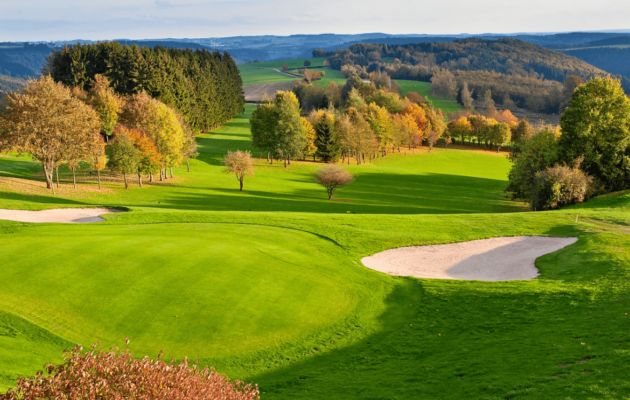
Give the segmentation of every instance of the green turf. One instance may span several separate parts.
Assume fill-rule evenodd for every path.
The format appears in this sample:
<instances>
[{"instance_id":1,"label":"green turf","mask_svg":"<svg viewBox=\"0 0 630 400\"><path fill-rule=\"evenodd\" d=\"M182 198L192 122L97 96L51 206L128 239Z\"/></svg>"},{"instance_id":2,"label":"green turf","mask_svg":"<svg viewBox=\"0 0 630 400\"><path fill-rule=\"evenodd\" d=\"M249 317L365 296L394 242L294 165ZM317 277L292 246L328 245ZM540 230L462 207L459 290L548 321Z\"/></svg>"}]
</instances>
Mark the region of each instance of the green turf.
<instances>
[{"instance_id":1,"label":"green turf","mask_svg":"<svg viewBox=\"0 0 630 400\"><path fill-rule=\"evenodd\" d=\"M408 92L415 92L430 100L433 107L440 109L446 113L454 113L463 110L463 107L458 103L454 101L442 98L438 96L431 95L431 88L429 83L425 82L406 80L396 80L396 81L401 89L401 95L405 97Z\"/></svg>"},{"instance_id":2,"label":"green turf","mask_svg":"<svg viewBox=\"0 0 630 400\"><path fill-rule=\"evenodd\" d=\"M9 387L17 375L33 373L46 362L59 362L61 350L77 342L87 346L99 338L105 346L122 343L128 335L133 353L139 356L165 350L168 356L198 358L232 377L260 383L263 399L557 399L603 399L630 396L630 316L630 197L628 192L597 198L581 205L554 212L521 212L525 205L508 201L503 192L509 163L502 157L483 152L435 149L432 154L390 155L370 165L348 167L358 175L355 183L339 192L340 203L325 201L323 190L310 182L309 174L318 164L296 163L287 169L257 160L256 176L246 179L244 194L238 192L235 178L222 174L218 160L227 150L251 148L246 115L199 139L200 154L190 174L178 167L175 182L124 191L120 186L111 193L65 198L0 191L0 208L38 208L105 205L130 207L131 213L106 215L107 222L94 225L29 224L0 221L0 390ZM536 280L507 282L446 281L393 277L362 268L360 258L390 248L517 235L578 236L578 243L536 260L542 275ZM33 177L39 170L29 159L0 157L0 177Z\"/></svg>"}]
</instances>

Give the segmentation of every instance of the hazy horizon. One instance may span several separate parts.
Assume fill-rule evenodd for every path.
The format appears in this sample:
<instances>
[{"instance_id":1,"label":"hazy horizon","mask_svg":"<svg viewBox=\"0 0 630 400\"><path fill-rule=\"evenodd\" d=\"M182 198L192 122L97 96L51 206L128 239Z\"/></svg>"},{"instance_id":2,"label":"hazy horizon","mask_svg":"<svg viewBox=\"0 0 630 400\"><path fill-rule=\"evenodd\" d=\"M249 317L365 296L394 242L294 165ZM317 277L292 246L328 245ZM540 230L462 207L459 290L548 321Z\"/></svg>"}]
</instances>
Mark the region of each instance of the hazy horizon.
<instances>
[{"instance_id":1,"label":"hazy horizon","mask_svg":"<svg viewBox=\"0 0 630 400\"><path fill-rule=\"evenodd\" d=\"M0 0L0 41L34 41L81 40L219 38L223 37L272 35L279 36L319 34L325 33L354 34L381 32L394 35L410 35L509 34L522 33L549 34L560 32L628 31L627 17L630 13L630 3L618 0L601 0L596 8L591 1L581 0L555 2L532 0L526 3L502 0L481 0L473 4L462 0L449 0L441 2L416 2L411 4L401 0L391 0L386 8L374 0L362 2L362 7L357 7L355 2L323 0L311 8L295 7L295 3L285 0L186 0L182 1L148 0L114 0L104 3L94 4L71 0L52 3L39 0L28 0L20 2Z\"/></svg>"}]
</instances>

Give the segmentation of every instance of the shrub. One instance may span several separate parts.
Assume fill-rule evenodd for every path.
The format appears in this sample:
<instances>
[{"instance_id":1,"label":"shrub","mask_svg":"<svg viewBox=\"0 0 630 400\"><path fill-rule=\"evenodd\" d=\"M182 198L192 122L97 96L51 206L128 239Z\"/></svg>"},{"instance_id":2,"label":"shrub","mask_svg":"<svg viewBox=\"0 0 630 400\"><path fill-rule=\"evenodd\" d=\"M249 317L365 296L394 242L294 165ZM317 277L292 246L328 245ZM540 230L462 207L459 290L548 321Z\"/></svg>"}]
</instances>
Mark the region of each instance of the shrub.
<instances>
[{"instance_id":1,"label":"shrub","mask_svg":"<svg viewBox=\"0 0 630 400\"><path fill-rule=\"evenodd\" d=\"M259 391L257 385L246 384L240 381L233 381L211 368L198 369L197 364L191 364L186 358L180 365L173 362L168 364L160 360L161 352L157 360L151 360L147 357L139 360L133 358L128 349L118 353L113 349L108 352L96 350L95 344L90 351L83 354L81 346L77 346L70 352L64 352L65 363L56 366L49 364L45 366L49 376L39 371L34 378L18 378L17 387L0 396L0 400L71 399L89 399L116 400L128 399L165 400L213 400L242 400L259 399Z\"/></svg>"},{"instance_id":2,"label":"shrub","mask_svg":"<svg viewBox=\"0 0 630 400\"><path fill-rule=\"evenodd\" d=\"M311 61L309 60L305 60L304 62L304 66L307 66L305 67L311 66Z\"/></svg>"},{"instance_id":3,"label":"shrub","mask_svg":"<svg viewBox=\"0 0 630 400\"><path fill-rule=\"evenodd\" d=\"M543 131L536 134L529 140L524 143L521 155L515 161L509 173L509 186L506 190L513 193L513 198L518 199L529 200L533 198L533 194L537 174L556 164L558 160L556 139L554 132L548 131Z\"/></svg>"},{"instance_id":4,"label":"shrub","mask_svg":"<svg viewBox=\"0 0 630 400\"><path fill-rule=\"evenodd\" d=\"M318 184L326 188L328 195L328 200L332 200L335 190L341 187L348 185L354 181L354 176L349 172L343 168L333 165L328 166L320 169L314 173L314 181Z\"/></svg>"},{"instance_id":5,"label":"shrub","mask_svg":"<svg viewBox=\"0 0 630 400\"><path fill-rule=\"evenodd\" d=\"M593 178L587 175L579 169L582 160L576 160L573 168L566 165L550 167L541 172L537 172L531 201L532 209L541 210L553 209L585 201L593 195L594 189Z\"/></svg>"}]
</instances>

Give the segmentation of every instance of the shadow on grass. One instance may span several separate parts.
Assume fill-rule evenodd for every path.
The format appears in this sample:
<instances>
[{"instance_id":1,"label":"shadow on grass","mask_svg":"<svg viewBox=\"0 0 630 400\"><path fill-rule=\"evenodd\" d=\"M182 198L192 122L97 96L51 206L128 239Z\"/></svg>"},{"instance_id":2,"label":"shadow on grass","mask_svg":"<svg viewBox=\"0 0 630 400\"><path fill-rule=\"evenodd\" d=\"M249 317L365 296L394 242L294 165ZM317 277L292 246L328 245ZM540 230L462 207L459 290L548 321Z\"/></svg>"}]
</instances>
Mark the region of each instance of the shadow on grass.
<instances>
[{"instance_id":1,"label":"shadow on grass","mask_svg":"<svg viewBox=\"0 0 630 400\"><path fill-rule=\"evenodd\" d=\"M167 194L159 207L192 210L255 211L343 212L386 214L424 214L510 212L521 212L527 210L519 203L515 203L507 199L502 191L503 181L441 174L424 174L420 175L402 174L372 173L367 171L357 176L353 184L338 190L335 195L335 201L327 201L324 189L315 184L308 173L295 173L275 183L283 185L280 192L260 190L261 185L255 182L256 177L246 180L244 192L239 192L235 181L234 188L205 188L185 186L178 186L178 190ZM205 161L216 162L211 156ZM458 197L453 197L453 192L458 192Z\"/></svg>"},{"instance_id":2,"label":"shadow on grass","mask_svg":"<svg viewBox=\"0 0 630 400\"><path fill-rule=\"evenodd\" d=\"M558 398L563 391L578 393L605 378L580 375L581 379L571 386L553 376L559 372L578 374L585 369L578 361L590 356L589 370L597 369L601 365L609 380L613 366L622 359L607 353L600 354L579 343L595 341L590 335L600 327L606 327L607 335L597 336L598 347L616 347L617 335L625 333L626 322L621 318L611 320L609 312L621 316L625 305L593 297L590 280L608 275L610 261L600 260L589 277L583 274L568 286L560 279L502 282L487 282L401 278L399 287L387 298L387 310L378 317L382 328L379 332L357 340L354 345L320 354L310 355L283 368L253 371L251 380L258 383L267 398L365 399L506 398L515 389L544 398ZM542 278L579 268L575 265L589 264L602 256L587 251L590 242L603 240L598 235L579 231L573 226L559 226L548 230L544 234L563 236L580 235L580 242L543 257ZM559 371L558 364L569 362L571 366ZM628 278L628 267L623 277Z\"/></svg>"},{"instance_id":3,"label":"shadow on grass","mask_svg":"<svg viewBox=\"0 0 630 400\"><path fill-rule=\"evenodd\" d=\"M0 199L5 200L19 201L23 201L26 203L52 204L63 205L82 205L89 204L82 202L57 196L29 195L19 194L21 193L4 192L0 191Z\"/></svg>"}]
</instances>

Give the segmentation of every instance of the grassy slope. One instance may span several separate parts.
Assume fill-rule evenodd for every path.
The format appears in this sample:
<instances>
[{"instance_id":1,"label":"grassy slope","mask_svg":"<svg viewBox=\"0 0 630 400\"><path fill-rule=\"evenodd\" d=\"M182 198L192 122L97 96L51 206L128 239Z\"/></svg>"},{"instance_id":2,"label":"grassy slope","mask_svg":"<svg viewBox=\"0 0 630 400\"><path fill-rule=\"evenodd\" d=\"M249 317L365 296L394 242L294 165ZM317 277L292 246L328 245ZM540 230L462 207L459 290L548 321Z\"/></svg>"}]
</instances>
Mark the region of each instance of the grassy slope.
<instances>
[{"instance_id":1,"label":"grassy slope","mask_svg":"<svg viewBox=\"0 0 630 400\"><path fill-rule=\"evenodd\" d=\"M463 110L463 107L457 102L431 95L431 88L429 82L423 82L407 80L396 80L402 92L402 96L406 96L407 93L411 92L415 92L430 100L435 108L441 109L446 113L451 113Z\"/></svg>"},{"instance_id":2,"label":"grassy slope","mask_svg":"<svg viewBox=\"0 0 630 400\"><path fill-rule=\"evenodd\" d=\"M323 67L326 60L326 58L312 58L308 59L302 59L284 60L267 62L253 63L249 63L245 66L251 66L265 68L271 68L282 69L283 64L287 63L289 69L301 68L304 67L304 61L308 60L311 61L310 67Z\"/></svg>"},{"instance_id":3,"label":"grassy slope","mask_svg":"<svg viewBox=\"0 0 630 400\"><path fill-rule=\"evenodd\" d=\"M239 65L238 67L243 81L243 85L251 85L264 83L285 82L290 82L295 80L295 78L267 68L257 68L246 65Z\"/></svg>"},{"instance_id":4,"label":"grassy slope","mask_svg":"<svg viewBox=\"0 0 630 400\"><path fill-rule=\"evenodd\" d=\"M256 160L256 175L245 179L245 193L238 192L238 184L232 175L223 174L220 160L229 149L251 150L256 157L260 154L252 147L249 138L248 118L253 106L247 106L247 113L214 132L199 138L199 158L191 164L192 171L189 175L181 168L176 169L179 185L149 186L142 189L135 187L125 192L117 183L113 193L92 193L86 198L79 197L63 199L47 195L32 197L6 191L0 193L0 205L13 208L38 209L50 207L51 202L71 206L86 204L102 204L167 208L184 210L257 211L293 211L325 213L385 213L389 214L432 213L508 212L524 210L524 204L507 200L504 191L509 161L495 153L436 149L432 154L424 153L413 155L394 154L370 164L359 166L350 164L349 169L358 175L355 183L338 191L337 198L345 202L331 202L326 200L325 191L313 183L310 174L322 165L310 162L296 162L286 170L281 163L267 164L265 160ZM0 159L0 176L23 176L39 173L39 169L27 158L4 158ZM457 199L451 195L456 190L460 195Z\"/></svg>"},{"instance_id":5,"label":"grassy slope","mask_svg":"<svg viewBox=\"0 0 630 400\"><path fill-rule=\"evenodd\" d=\"M93 226L40 225L0 222L2 290L0 294L0 311L19 311L21 315L0 323L0 371L30 373L70 340L86 343L100 336L106 343L121 343L124 336L131 336L134 352L141 354L163 345L168 354L199 356L231 376L259 382L266 398L484 398L596 398L630 395L628 354L630 350L629 321L630 235L627 227L630 198L627 193L600 199L560 212L495 214L396 215L408 208L455 212L467 210L490 212L498 206L474 191L479 184L505 185L505 171L494 164L506 160L489 154L448 151L422 155L387 157L374 166L353 167L360 171L356 184L340 192L340 197L357 196L357 203L342 203L343 208L354 206L382 210L382 215L329 214L321 211L346 212L320 199L321 190L301 182L302 164L289 170L260 168L246 186L260 180L268 199L258 195L242 204L234 179L220 174L216 162L224 150L248 147L247 124L239 119L200 140L202 154L191 174L174 186L118 191L96 199L107 204L132 204L134 213L107 216L109 222ZM579 236L578 243L536 261L542 277L526 282L464 282L394 278L359 267L360 258L388 248L504 236L534 235ZM40 208L54 203L72 205L74 201L2 193L0 207ZM242 210L243 204L277 203L275 210L287 210L295 196L303 196L292 210L319 212L226 212L201 210ZM0 170L20 175L31 171L30 162L9 168L16 160L1 158ZM21 339L19 325L22 331L40 332L30 348L21 349ZM271 328L287 336L272 344L264 333ZM231 343L229 332L262 332ZM352 194L362 177L373 173L375 181ZM301 327L273 319L269 307ZM223 301L241 312L231 313L212 305ZM318 297L323 314L340 311L334 318L319 318ZM413 180L442 171L433 182ZM394 181L377 196L372 191ZM94 199L82 199L78 204L95 204ZM320 285L330 288L322 299ZM312 279L319 279L318 285L305 285ZM404 188L422 186L426 192ZM223 183L226 189L210 193ZM266 257L262 267L254 261ZM355 295L347 300L344 291Z\"/></svg>"}]
</instances>

